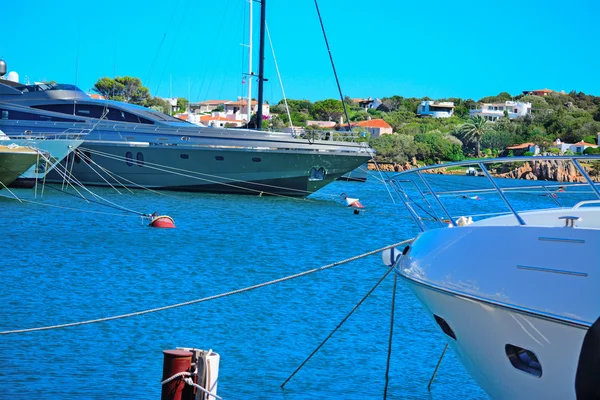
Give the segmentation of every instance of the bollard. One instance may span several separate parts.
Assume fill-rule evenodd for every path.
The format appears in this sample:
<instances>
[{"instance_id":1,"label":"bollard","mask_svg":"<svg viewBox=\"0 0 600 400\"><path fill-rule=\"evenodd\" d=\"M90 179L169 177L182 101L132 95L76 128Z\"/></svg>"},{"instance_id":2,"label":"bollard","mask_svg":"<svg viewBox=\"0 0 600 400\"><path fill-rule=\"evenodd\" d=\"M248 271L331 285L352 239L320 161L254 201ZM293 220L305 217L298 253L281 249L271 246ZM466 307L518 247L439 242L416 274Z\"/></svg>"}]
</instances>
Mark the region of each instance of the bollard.
<instances>
[{"instance_id":1,"label":"bollard","mask_svg":"<svg viewBox=\"0 0 600 400\"><path fill-rule=\"evenodd\" d=\"M178 373L186 371L189 372L191 367L193 353L181 350L164 350L164 354L163 375L162 379L163 381ZM162 385L161 400L188 400L193 398L193 388L186 385L184 381L185 377L182 376Z\"/></svg>"}]
</instances>

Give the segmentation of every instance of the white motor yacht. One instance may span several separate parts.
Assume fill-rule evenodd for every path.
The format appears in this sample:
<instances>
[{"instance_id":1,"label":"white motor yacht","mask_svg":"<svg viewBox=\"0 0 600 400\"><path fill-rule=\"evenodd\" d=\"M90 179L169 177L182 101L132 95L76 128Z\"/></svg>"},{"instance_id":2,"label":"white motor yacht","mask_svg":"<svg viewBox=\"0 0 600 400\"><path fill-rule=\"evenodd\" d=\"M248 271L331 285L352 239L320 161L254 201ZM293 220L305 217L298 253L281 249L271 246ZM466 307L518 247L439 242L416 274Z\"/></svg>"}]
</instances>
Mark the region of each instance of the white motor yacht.
<instances>
[{"instance_id":1,"label":"white motor yacht","mask_svg":"<svg viewBox=\"0 0 600 400\"><path fill-rule=\"evenodd\" d=\"M450 165L420 168L399 174L391 182L422 232L395 262L395 269L422 304L434 323L440 330L468 372L492 399L551 399L600 398L600 342L600 264L598 257L600 246L600 189L590 174L600 163L600 157L519 157L450 164L459 167L475 167L488 179L465 176L446 176L435 174L435 169ZM534 171L542 165L571 171L570 182L526 181L498 177L512 162L531 166Z\"/></svg>"}]
</instances>

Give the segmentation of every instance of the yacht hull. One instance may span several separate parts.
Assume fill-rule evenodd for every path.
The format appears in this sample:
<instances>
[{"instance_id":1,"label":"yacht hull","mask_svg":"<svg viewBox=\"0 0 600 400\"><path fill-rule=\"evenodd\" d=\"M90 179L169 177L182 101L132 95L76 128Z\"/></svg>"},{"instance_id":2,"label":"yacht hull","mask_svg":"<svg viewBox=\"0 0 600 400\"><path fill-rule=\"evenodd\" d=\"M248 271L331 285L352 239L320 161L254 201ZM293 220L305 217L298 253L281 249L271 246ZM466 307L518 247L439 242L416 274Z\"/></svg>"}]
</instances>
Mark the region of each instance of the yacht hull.
<instances>
[{"instance_id":1,"label":"yacht hull","mask_svg":"<svg viewBox=\"0 0 600 400\"><path fill-rule=\"evenodd\" d=\"M235 148L214 148L198 146L174 146L139 143L88 141L83 144L79 151L85 156L68 158L61 165L65 169L84 185L109 186L107 184L170 190L205 192L254 194L258 193L297 196L306 196L328 184L371 157L364 153L349 153L303 150L294 151L286 150ZM61 181L65 178L57 172L50 172L47 181ZM86 158L92 158L90 163Z\"/></svg>"},{"instance_id":2,"label":"yacht hull","mask_svg":"<svg viewBox=\"0 0 600 400\"><path fill-rule=\"evenodd\" d=\"M494 399L575 399L575 378L579 356L586 329L575 325L546 319L533 315L479 301L431 288L407 279L407 285L420 301L433 321L437 325L434 315L443 318L454 332L456 340L446 335L447 341L468 372L489 396ZM506 354L506 344L530 350L536 355L541 365L542 375L538 377L514 367Z\"/></svg>"},{"instance_id":3,"label":"yacht hull","mask_svg":"<svg viewBox=\"0 0 600 400\"><path fill-rule=\"evenodd\" d=\"M466 369L482 388L494 399L521 399L542 398L575 399L575 378L584 336L600 313L600 306L597 301L597 288L600 283L596 254L600 241L600 231L593 229L552 226L487 226L474 224L469 226L426 231L419 236L396 265L396 272L403 278L442 332ZM559 217L569 213L583 215L582 219L592 224L597 211L590 208L565 211L559 210L521 215L528 223L541 217L553 224L565 223ZM533 364L516 357L515 348L534 353Z\"/></svg>"}]
</instances>

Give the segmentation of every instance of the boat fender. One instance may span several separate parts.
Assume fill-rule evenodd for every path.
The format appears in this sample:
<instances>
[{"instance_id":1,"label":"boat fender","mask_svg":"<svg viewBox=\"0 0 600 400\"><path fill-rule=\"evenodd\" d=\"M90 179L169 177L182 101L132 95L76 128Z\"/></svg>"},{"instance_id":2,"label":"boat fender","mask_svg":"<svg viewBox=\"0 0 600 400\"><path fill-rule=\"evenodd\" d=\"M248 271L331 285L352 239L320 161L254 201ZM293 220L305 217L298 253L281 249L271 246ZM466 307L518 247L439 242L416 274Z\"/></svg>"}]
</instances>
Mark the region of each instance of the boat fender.
<instances>
[{"instance_id":1,"label":"boat fender","mask_svg":"<svg viewBox=\"0 0 600 400\"><path fill-rule=\"evenodd\" d=\"M382 259L384 264L390 267L394 265L399 259L402 255L402 253L397 248L393 247L388 249L387 249L382 252Z\"/></svg>"}]
</instances>

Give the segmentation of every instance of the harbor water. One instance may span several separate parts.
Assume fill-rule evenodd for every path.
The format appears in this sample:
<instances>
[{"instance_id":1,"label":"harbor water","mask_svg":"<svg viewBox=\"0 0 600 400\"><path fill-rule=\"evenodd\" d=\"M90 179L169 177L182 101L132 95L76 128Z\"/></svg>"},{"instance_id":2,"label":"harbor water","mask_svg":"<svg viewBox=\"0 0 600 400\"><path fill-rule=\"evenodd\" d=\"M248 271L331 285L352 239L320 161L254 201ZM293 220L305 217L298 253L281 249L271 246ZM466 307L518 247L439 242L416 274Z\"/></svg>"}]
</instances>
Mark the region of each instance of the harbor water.
<instances>
[{"instance_id":1,"label":"harbor water","mask_svg":"<svg viewBox=\"0 0 600 400\"><path fill-rule=\"evenodd\" d=\"M0 330L5 331L69 323L125 314L217 295L310 270L414 237L419 232L401 204L393 202L384 185L371 175L366 183L335 182L307 199L191 193L134 191L90 188L113 203L137 212L166 214L174 218L177 229L149 229L139 216L48 189L35 201L33 190L17 190L13 193L30 203L0 197L0 216L2 223L1 253ZM282 389L281 385L369 291L388 270L378 254L294 279L222 298L150 314L80 326L0 336L0 398L121 399L158 399L161 389L163 350L184 347L211 349L221 355L218 394L225 399L383 399L394 279L392 272L316 354ZM441 332L432 324L411 292L398 279L388 390L388 399L486 399L449 349L428 393L427 385L446 342ZM357 216L341 202L340 193L358 198L366 208Z\"/></svg>"}]
</instances>

